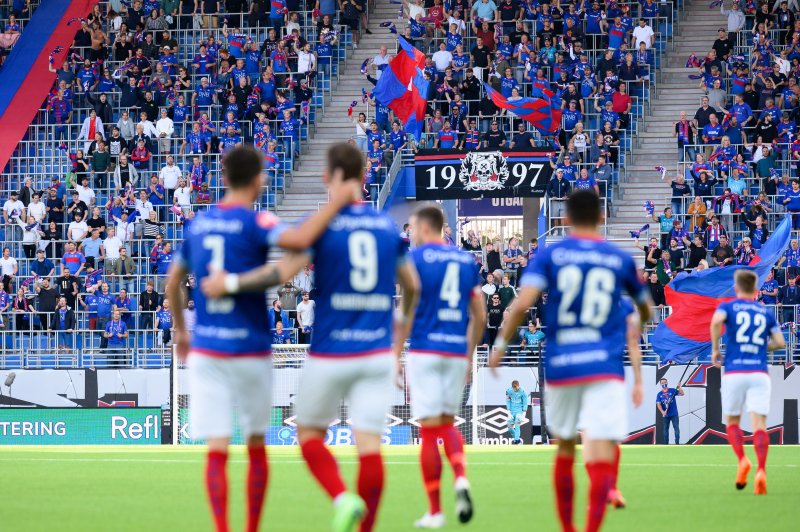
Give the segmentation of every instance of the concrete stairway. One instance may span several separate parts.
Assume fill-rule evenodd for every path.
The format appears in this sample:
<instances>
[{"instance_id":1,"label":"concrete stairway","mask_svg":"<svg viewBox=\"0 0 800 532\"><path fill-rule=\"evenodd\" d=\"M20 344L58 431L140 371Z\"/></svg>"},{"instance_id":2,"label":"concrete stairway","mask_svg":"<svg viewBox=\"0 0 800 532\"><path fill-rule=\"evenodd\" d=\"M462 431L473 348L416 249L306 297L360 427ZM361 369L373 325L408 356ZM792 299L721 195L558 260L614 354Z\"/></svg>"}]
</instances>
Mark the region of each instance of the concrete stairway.
<instances>
[{"instance_id":1,"label":"concrete stairway","mask_svg":"<svg viewBox=\"0 0 800 532\"><path fill-rule=\"evenodd\" d=\"M369 35L363 32L359 46L348 60L346 66L340 65L340 79L333 89L332 101L327 102L324 115L318 116L314 135L306 144L297 168L292 177L292 184L288 191L282 204L278 206L277 213L285 222L293 223L310 212L318 209L319 204L328 201L322 177L326 162L326 153L329 146L335 143L345 141L355 134L355 127L347 116L347 109L352 101L359 101L353 113L364 112L371 116L367 111L367 104L361 104L362 88L372 91L372 86L359 71L363 61L376 55L382 45L386 45L392 57L396 48L396 37L386 29L378 27L381 21L397 21L398 6L387 2L376 2L376 9L371 13L369 27L373 34Z\"/></svg>"},{"instance_id":2,"label":"concrete stairway","mask_svg":"<svg viewBox=\"0 0 800 532\"><path fill-rule=\"evenodd\" d=\"M651 102L652 114L645 119L646 130L638 133L639 147L633 150L633 162L626 163L627 181L620 183L621 198L615 201L610 223L609 237L616 240L635 254L643 253L634 248L628 231L639 228L646 222L643 203L648 200L655 201L657 214L670 204L671 192L669 183L675 176L678 160L677 144L673 134L673 126L681 111L686 111L690 119L700 105L702 92L698 87L699 81L689 80L687 76L697 71L684 68L686 59L692 52L702 58L710 49L717 36L716 29L726 26L726 19L716 10L709 10L705 2L695 1L685 5L679 35L674 36L675 49L667 53L667 61L661 71L656 94ZM668 171L667 178L662 183L659 173L653 169L658 165L666 167ZM651 234L658 234L657 224L651 221Z\"/></svg>"}]
</instances>

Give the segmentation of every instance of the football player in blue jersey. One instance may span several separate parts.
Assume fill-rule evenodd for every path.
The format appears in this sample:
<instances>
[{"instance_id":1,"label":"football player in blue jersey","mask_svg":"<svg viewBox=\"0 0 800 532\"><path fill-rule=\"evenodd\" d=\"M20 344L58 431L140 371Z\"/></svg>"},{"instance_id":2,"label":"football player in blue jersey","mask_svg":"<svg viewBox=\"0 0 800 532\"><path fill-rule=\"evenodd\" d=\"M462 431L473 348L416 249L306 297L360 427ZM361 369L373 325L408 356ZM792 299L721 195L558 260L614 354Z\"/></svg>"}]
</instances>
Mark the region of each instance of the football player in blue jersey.
<instances>
[{"instance_id":1,"label":"football player in blue jersey","mask_svg":"<svg viewBox=\"0 0 800 532\"><path fill-rule=\"evenodd\" d=\"M785 340L772 312L762 304L756 301L758 278L755 272L747 270L737 270L734 276L736 299L720 304L711 321L712 363L719 367L724 363L719 344L724 324L725 330L725 346L724 367L721 386L722 407L726 420L726 434L738 461L738 468L735 486L740 490L746 486L751 464L744 452L743 444L744 436L739 424L744 409L750 413L754 446L758 463L755 478L755 495L767 494L765 469L769 443L769 437L766 431L766 420L769 413L771 386L767 362L767 352L785 347Z\"/></svg>"},{"instance_id":2,"label":"football player in blue jersey","mask_svg":"<svg viewBox=\"0 0 800 532\"><path fill-rule=\"evenodd\" d=\"M406 249L392 220L360 201L364 155L350 144L337 144L328 151L328 175L342 174L344 183L349 186L351 204L334 217L325 232L310 245L315 268L317 315L306 364L301 379L296 401L297 436L303 456L312 474L334 502L333 531L351 531L358 523L362 532L372 531L384 483L384 474L381 448L385 419L390 406L395 367L409 333L419 290L419 281L414 267L406 258ZM350 417L359 457L358 496L347 491L336 461L324 443L328 426L339 417ZM261 291L274 282L275 274L269 265L244 274L220 273L205 283L204 289L217 296L227 292ZM393 322L396 282L404 292ZM347 416L341 416L340 403L346 399L350 409Z\"/></svg>"},{"instance_id":3,"label":"football player in blue jersey","mask_svg":"<svg viewBox=\"0 0 800 532\"><path fill-rule=\"evenodd\" d=\"M412 414L419 422L421 439L420 460L424 486L429 502L428 511L415 524L416 528L441 528L446 524L440 501L440 488L442 461L438 445L439 438L443 441L445 454L453 469L457 518L464 524L471 519L473 511L466 471L462 436L454 423L470 368L475 347L482 337L486 320L486 310L480 288L482 283L473 256L443 242L444 215L440 207L427 204L417 209L411 218L412 236L416 245L410 255L420 277L420 296L409 341L407 372Z\"/></svg>"},{"instance_id":4,"label":"football player in blue jersey","mask_svg":"<svg viewBox=\"0 0 800 532\"><path fill-rule=\"evenodd\" d=\"M197 292L195 297L197 322L190 340L181 311L173 313L175 332L174 342L179 359L188 359L190 398L190 430L193 438L206 440L208 445L206 485L217 531L227 530L227 487L226 466L229 440L233 432L233 407L237 404L241 430L247 441L249 460L247 491L247 530L257 530L266 489L268 474L264 438L271 417L272 367L266 300L263 293L237 294L215 300ZM177 259L173 263L169 273L167 296L175 308L182 309L185 298L181 286L189 273L201 282L212 270L245 271L264 264L272 245L302 251L325 229L333 217L349 200L340 178L332 189L332 202L299 227L285 228L270 212L253 210L255 200L261 196L263 189L262 157L251 148L238 147L228 152L223 160L223 174L228 188L219 205L197 216L191 224ZM293 277L305 259L295 254L270 267L268 286L280 284ZM235 293L235 285L229 291Z\"/></svg>"},{"instance_id":5,"label":"football player in blue jersey","mask_svg":"<svg viewBox=\"0 0 800 532\"><path fill-rule=\"evenodd\" d=\"M617 315L623 291L631 296L639 310L638 334L650 315L649 297L631 257L600 237L598 226L602 216L598 197L593 191L581 190L572 193L567 200L567 219L572 228L571 236L542 250L521 279L522 288L496 341L490 364L495 368L502 360L508 343L517 333L517 329L528 310L546 289L549 295L543 321L546 328L545 376L548 386L545 396L548 406L550 431L559 439L554 472L554 480L559 520L563 530L574 530L572 518L574 487L573 468L577 431L582 430L584 462L590 478L589 501L586 530L595 531L600 528L615 475L614 461L618 445L628 434L623 358L626 341L630 333L627 321ZM637 407L642 402L641 359L630 353L634 379L633 402Z\"/></svg>"}]
</instances>

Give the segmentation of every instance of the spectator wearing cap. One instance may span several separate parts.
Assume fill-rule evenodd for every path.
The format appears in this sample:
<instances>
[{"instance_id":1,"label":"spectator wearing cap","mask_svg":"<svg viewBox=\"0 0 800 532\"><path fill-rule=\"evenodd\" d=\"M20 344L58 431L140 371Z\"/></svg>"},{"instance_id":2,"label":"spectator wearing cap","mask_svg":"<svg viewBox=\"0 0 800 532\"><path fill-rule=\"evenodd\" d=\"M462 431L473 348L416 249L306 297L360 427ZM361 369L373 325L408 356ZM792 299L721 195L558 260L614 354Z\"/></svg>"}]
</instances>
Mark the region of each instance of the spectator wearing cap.
<instances>
[{"instance_id":1,"label":"spectator wearing cap","mask_svg":"<svg viewBox=\"0 0 800 532\"><path fill-rule=\"evenodd\" d=\"M725 235L720 235L718 245L711 251L713 265L717 267L724 267L733 264L734 258L734 250L729 244L728 237Z\"/></svg>"},{"instance_id":2,"label":"spectator wearing cap","mask_svg":"<svg viewBox=\"0 0 800 532\"><path fill-rule=\"evenodd\" d=\"M5 201L2 210L7 237L9 237L15 241L20 239L20 234L19 229L14 219L18 216L27 219L25 206L18 198L18 192L13 190L9 194L9 199Z\"/></svg>"},{"instance_id":3,"label":"spectator wearing cap","mask_svg":"<svg viewBox=\"0 0 800 532\"><path fill-rule=\"evenodd\" d=\"M714 42L712 48L716 53L716 57L727 61L735 47L735 42L732 36L730 36L727 30L722 27L718 29L718 37Z\"/></svg>"},{"instance_id":4,"label":"spectator wearing cap","mask_svg":"<svg viewBox=\"0 0 800 532\"><path fill-rule=\"evenodd\" d=\"M37 283L39 283L45 278L52 278L55 273L55 267L53 263L50 259L46 258L44 249L39 249L36 254L36 258L32 263L30 267L31 274L39 277Z\"/></svg>"}]
</instances>

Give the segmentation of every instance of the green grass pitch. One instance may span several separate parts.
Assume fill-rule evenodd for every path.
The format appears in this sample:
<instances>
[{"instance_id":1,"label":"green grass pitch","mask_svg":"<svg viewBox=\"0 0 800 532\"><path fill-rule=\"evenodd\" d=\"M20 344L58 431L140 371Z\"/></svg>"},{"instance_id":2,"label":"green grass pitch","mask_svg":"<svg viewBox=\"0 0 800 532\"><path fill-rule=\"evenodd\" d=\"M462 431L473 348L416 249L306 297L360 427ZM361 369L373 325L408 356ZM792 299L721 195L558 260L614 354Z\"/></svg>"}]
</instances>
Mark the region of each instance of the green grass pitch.
<instances>
[{"instance_id":1,"label":"green grass pitch","mask_svg":"<svg viewBox=\"0 0 800 532\"><path fill-rule=\"evenodd\" d=\"M211 530L203 483L204 448L178 447L114 448L110 447L0 447L0 529L7 531L153 531ZM768 455L768 496L757 497L752 494L752 475L745 491L734 490L735 458L728 446L625 446L620 485L629 506L622 510L608 510L605 531L659 530L740 531L797 531L800 520L800 447L772 446ZM551 487L552 446L536 447L468 447L468 473L472 483L476 514L468 529L475 531L526 530L558 530ZM270 448L270 483L262 529L280 531L327 531L331 513L330 504L308 473L296 448ZM407 531L426 508L415 447L385 447L387 483L377 526L378 531ZM244 482L247 459L243 448L232 448L229 466L232 531L244 528ZM586 477L581 461L576 462L576 520L581 525L585 519ZM445 468L443 499L449 530L462 528L453 515L451 472ZM356 467L353 449L336 449L349 485L353 484ZM747 454L754 460L751 446Z\"/></svg>"}]
</instances>

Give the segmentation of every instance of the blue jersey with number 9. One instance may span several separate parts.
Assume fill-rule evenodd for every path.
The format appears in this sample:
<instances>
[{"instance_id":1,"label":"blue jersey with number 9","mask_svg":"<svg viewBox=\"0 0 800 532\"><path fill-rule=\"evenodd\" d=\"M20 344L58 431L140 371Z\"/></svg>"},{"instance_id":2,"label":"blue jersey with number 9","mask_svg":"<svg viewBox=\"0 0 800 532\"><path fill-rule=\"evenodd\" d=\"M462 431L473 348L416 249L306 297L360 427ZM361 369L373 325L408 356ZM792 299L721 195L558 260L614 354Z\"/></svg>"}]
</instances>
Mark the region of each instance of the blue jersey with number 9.
<instances>
[{"instance_id":1,"label":"blue jersey with number 9","mask_svg":"<svg viewBox=\"0 0 800 532\"><path fill-rule=\"evenodd\" d=\"M194 275L198 286L211 269L223 269L232 273L242 273L264 265L267 260L270 247L276 243L284 229L277 217L266 211L258 212L242 206L228 206L220 205L198 215L191 224L176 261ZM268 356L271 352L272 335L269 328L267 302L263 292L242 293L217 299L206 298L199 289L194 291L197 319L195 329L192 335L191 350L213 356Z\"/></svg>"},{"instance_id":2,"label":"blue jersey with number 9","mask_svg":"<svg viewBox=\"0 0 800 532\"><path fill-rule=\"evenodd\" d=\"M316 290L316 319L309 352L309 356L349 357L388 352L391 348L396 272L397 265L405 260L406 248L393 221L388 217L363 204L354 204L343 209L332 221L325 232L312 247Z\"/></svg>"},{"instance_id":3,"label":"blue jersey with number 9","mask_svg":"<svg viewBox=\"0 0 800 532\"><path fill-rule=\"evenodd\" d=\"M573 384L595 380L624 378L623 354L626 342L627 314L623 316L620 305L623 292L627 292L635 301L644 301L647 296L632 257L604 240L571 237L548 247L539 254L520 282L522 286L529 286L548 291L549 296L543 318L547 343L545 360L546 378L552 384Z\"/></svg>"},{"instance_id":4,"label":"blue jersey with number 9","mask_svg":"<svg viewBox=\"0 0 800 532\"><path fill-rule=\"evenodd\" d=\"M767 344L772 333L780 329L772 313L762 303L740 299L736 299L721 304L715 312L725 315L725 354L724 363L725 373L750 372L767 372Z\"/></svg>"}]
</instances>

